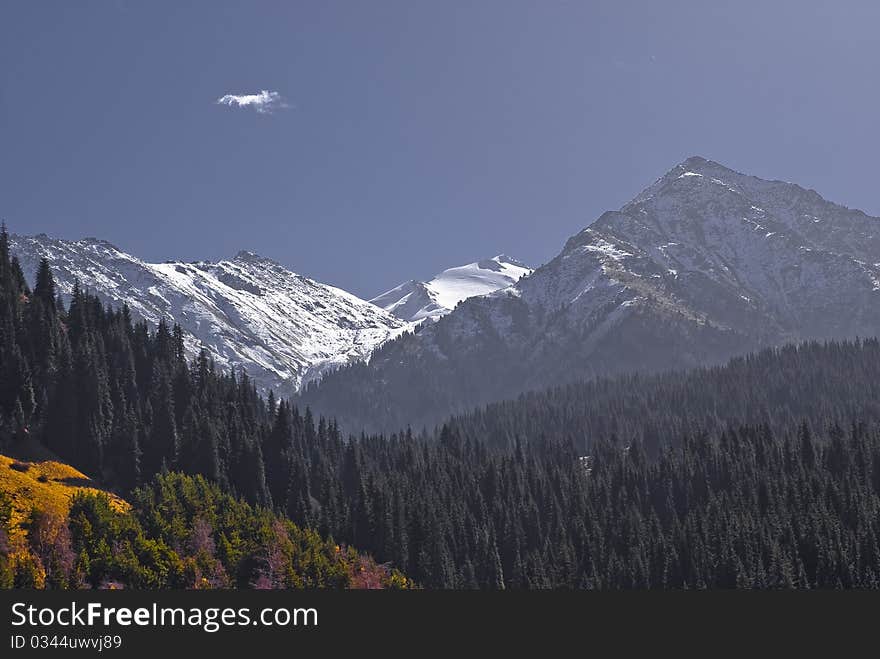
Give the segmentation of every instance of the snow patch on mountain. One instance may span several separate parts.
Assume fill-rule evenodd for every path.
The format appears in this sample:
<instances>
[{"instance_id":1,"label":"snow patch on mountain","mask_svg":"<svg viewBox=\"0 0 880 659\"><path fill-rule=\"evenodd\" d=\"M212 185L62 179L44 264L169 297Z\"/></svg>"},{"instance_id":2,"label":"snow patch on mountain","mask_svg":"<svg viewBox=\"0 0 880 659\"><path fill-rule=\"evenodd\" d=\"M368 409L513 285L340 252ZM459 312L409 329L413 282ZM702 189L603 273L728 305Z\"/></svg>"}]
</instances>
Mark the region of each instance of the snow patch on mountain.
<instances>
[{"instance_id":1,"label":"snow patch on mountain","mask_svg":"<svg viewBox=\"0 0 880 659\"><path fill-rule=\"evenodd\" d=\"M427 282L412 280L396 287L370 300L374 304L402 319L412 322L422 321L427 318L435 320L453 310L460 302L473 297L485 295L511 286L532 272L531 268L506 255L499 255L492 258L445 270Z\"/></svg>"}]
</instances>

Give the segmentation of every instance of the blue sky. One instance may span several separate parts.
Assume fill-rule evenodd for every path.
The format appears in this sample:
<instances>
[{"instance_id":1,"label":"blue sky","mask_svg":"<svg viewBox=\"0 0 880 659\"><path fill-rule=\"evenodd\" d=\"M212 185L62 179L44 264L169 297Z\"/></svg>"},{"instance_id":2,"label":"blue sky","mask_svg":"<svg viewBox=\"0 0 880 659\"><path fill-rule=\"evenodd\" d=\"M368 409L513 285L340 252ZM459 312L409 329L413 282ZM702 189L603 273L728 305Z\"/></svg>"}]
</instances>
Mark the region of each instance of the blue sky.
<instances>
[{"instance_id":1,"label":"blue sky","mask_svg":"<svg viewBox=\"0 0 880 659\"><path fill-rule=\"evenodd\" d=\"M697 153L754 175L796 181L837 202L880 216L878 193L880 2L690 2L416 1L240 3L208 2L6 2L0 3L0 214L15 232L102 237L146 259L217 259L246 248L276 259L296 271L369 297L407 279L427 277L439 269L504 252L536 265L552 258L566 240L608 208L617 208L681 159ZM225 94L255 94L275 91L273 112L216 103Z\"/></svg>"}]
</instances>

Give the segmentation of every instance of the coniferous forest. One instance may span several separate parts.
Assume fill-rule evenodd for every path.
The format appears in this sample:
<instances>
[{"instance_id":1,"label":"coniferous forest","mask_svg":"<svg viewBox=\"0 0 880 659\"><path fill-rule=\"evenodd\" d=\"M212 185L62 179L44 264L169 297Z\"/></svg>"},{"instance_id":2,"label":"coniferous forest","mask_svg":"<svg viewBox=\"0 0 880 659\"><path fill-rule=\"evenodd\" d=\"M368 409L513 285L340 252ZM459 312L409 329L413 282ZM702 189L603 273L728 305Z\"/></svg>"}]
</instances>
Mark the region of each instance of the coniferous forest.
<instances>
[{"instance_id":1,"label":"coniferous forest","mask_svg":"<svg viewBox=\"0 0 880 659\"><path fill-rule=\"evenodd\" d=\"M39 510L29 540L50 588L117 583L131 587L351 585L360 567L390 564L376 579L386 585L407 585L406 576L425 588L877 588L880 584L880 407L877 396L880 344L876 339L785 347L737 359L722 367L661 375L589 381L524 396L452 419L435 430L406 430L385 436L344 435L335 423L271 395L264 399L244 373L219 373L205 353L188 362L181 330L162 323L154 330L78 287L67 305L59 298L47 262L41 264L33 289L9 251L5 230L0 238L0 454L35 441L133 503L130 517L113 511L100 496L77 496L69 512L67 543L54 551L39 542ZM36 585L28 570L8 571L4 584ZM285 559L273 563L268 548L282 545ZM336 544L369 553L373 562ZM9 550L0 528L0 555ZM0 504L0 522L10 522Z\"/></svg>"}]
</instances>

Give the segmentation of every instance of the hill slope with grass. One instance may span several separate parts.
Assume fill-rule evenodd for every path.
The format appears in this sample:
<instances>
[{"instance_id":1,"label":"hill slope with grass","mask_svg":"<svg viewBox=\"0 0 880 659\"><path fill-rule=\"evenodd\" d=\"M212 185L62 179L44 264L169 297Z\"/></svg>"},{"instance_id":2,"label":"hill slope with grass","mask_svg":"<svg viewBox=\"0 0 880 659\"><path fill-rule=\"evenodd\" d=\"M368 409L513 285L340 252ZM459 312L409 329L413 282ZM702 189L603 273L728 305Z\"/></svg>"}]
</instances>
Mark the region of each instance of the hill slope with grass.
<instances>
[{"instance_id":1,"label":"hill slope with grass","mask_svg":"<svg viewBox=\"0 0 880 659\"><path fill-rule=\"evenodd\" d=\"M0 588L54 589L83 588L117 589L124 588L151 589L182 588L204 589L246 587L262 589L297 588L412 588L413 583L397 571L309 529L302 528L264 508L253 507L225 493L205 479L172 473L158 476L151 485L132 492L132 504L100 488L80 471L57 461L28 462L0 455Z\"/></svg>"},{"instance_id":2,"label":"hill slope with grass","mask_svg":"<svg viewBox=\"0 0 880 659\"><path fill-rule=\"evenodd\" d=\"M9 542L16 546L26 542L28 516L35 507L51 513L66 517L73 497L78 493L95 494L103 492L90 478L69 465L54 460L36 461L32 462L13 458L5 455L0 455L0 491L6 494L11 502ZM130 508L128 503L114 494L106 493L114 511L125 512Z\"/></svg>"}]
</instances>

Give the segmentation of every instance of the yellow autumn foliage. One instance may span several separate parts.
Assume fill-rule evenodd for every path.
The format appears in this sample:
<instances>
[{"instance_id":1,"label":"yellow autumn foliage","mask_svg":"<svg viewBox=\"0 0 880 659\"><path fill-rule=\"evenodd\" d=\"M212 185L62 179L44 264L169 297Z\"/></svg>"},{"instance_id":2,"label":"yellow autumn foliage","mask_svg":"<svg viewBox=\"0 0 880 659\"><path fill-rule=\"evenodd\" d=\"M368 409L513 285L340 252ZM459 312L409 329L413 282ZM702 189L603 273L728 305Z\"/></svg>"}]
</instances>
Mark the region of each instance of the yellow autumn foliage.
<instances>
[{"instance_id":1,"label":"yellow autumn foliage","mask_svg":"<svg viewBox=\"0 0 880 659\"><path fill-rule=\"evenodd\" d=\"M0 454L0 490L10 495L13 504L10 542L18 549L24 541L26 532L22 525L26 520L34 507L67 517L71 498L78 492L90 492L95 493L103 491L85 475L71 466L52 460L34 462L20 461ZM107 493L114 508L120 511L126 511L130 507L127 502L115 495Z\"/></svg>"}]
</instances>

